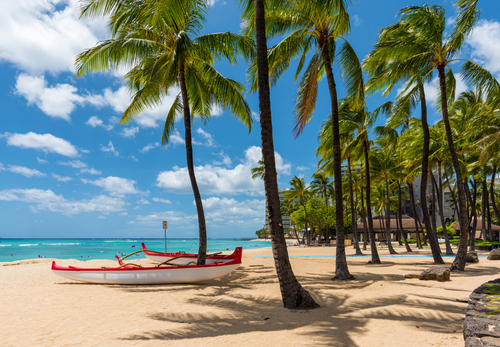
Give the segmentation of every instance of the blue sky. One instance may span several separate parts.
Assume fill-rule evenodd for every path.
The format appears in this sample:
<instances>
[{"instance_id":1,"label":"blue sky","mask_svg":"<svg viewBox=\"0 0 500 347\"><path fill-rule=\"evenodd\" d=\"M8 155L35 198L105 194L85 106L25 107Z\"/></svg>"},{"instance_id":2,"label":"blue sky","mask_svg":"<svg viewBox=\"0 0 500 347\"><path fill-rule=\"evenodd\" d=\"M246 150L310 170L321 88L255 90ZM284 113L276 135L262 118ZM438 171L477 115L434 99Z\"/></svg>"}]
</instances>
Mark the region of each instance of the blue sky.
<instances>
[{"instance_id":1,"label":"blue sky","mask_svg":"<svg viewBox=\"0 0 500 347\"><path fill-rule=\"evenodd\" d=\"M78 0L4 0L0 14L0 96L2 121L0 131L0 238L65 237L163 237L162 220L169 221L168 237L197 238L197 216L186 167L183 122L178 121L170 144L162 149L159 145L164 119L172 99L167 95L163 106L140 115L127 126L117 125L130 97L118 74L97 74L75 80L74 61L77 54L108 37L104 19L80 20ZM257 95L248 94L247 99L256 120L251 133L227 112L220 112L205 125L198 121L193 124L194 161L205 210L209 238L250 237L264 225L264 190L262 181L251 179L250 170L261 158ZM286 188L293 175L305 175L307 182L316 170L315 150L319 128L329 113L330 107L326 80L320 83L315 116L298 139L293 138L293 113L296 90L293 67L272 90L272 104L275 146L280 187ZM350 11L353 32L347 37L361 60L376 41L378 30L397 21L400 7L422 3L403 0L360 0ZM500 75L500 4L495 0L480 0L481 18L462 55L481 63L496 75ZM239 31L241 14L234 1L213 0L205 32ZM245 65L231 66L222 62L217 67L224 75L245 82ZM429 2L445 6L448 19L453 20L458 13L451 0ZM377 95L366 100L372 110L385 100ZM344 95L340 74L335 70L340 98ZM431 104L437 95L432 85L427 88ZM467 87L459 82L459 92ZM434 112L431 124L439 118Z\"/></svg>"}]
</instances>

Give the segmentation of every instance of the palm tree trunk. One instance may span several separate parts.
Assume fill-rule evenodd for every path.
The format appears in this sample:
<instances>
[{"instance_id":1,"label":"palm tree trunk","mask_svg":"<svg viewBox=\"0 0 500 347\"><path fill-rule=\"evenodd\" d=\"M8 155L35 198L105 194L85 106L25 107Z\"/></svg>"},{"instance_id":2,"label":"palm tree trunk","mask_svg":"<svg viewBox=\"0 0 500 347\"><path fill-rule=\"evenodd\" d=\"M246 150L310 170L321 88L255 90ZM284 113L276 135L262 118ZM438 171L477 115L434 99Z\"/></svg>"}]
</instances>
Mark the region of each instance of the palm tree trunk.
<instances>
[{"instance_id":1,"label":"palm tree trunk","mask_svg":"<svg viewBox=\"0 0 500 347\"><path fill-rule=\"evenodd\" d=\"M397 254L397 252L393 249L391 241L391 236L390 209L390 199L389 188L388 179L389 178L385 177L386 195L386 224L387 244L389 251L390 254Z\"/></svg>"},{"instance_id":2,"label":"palm tree trunk","mask_svg":"<svg viewBox=\"0 0 500 347\"><path fill-rule=\"evenodd\" d=\"M466 262L467 250L467 241L468 235L466 215L466 195L459 162L453 140L452 131L449 120L448 114L447 95L446 87L445 66L441 64L438 68L441 96L441 103L443 119L449 150L452 160L456 176L456 181L458 188L458 199L460 214L460 242L456 257L450 268L451 271L464 271Z\"/></svg>"},{"instance_id":3,"label":"palm tree trunk","mask_svg":"<svg viewBox=\"0 0 500 347\"><path fill-rule=\"evenodd\" d=\"M272 250L284 307L290 309L310 309L320 307L310 295L300 284L293 273L289 259L281 217L274 152L269 81L269 73L267 57L267 46L265 26L265 15L264 0L254 0L256 28L256 39L259 97L260 126L261 132L262 153L264 165L264 182L266 195L269 226L272 243Z\"/></svg>"},{"instance_id":4,"label":"palm tree trunk","mask_svg":"<svg viewBox=\"0 0 500 347\"><path fill-rule=\"evenodd\" d=\"M206 260L207 242L207 236L205 219L201 196L199 190L195 176L193 160L193 153L191 131L191 117L187 90L185 82L184 69L184 64L180 63L178 74L183 104L183 111L185 131L185 142L187 162L188 171L195 200L198 218L199 230L199 245L197 265L204 265Z\"/></svg>"},{"instance_id":5,"label":"palm tree trunk","mask_svg":"<svg viewBox=\"0 0 500 347\"><path fill-rule=\"evenodd\" d=\"M400 225L401 233L405 247L407 252L412 252L411 248L409 246L405 232L403 228L402 217L402 201L401 186L399 180L398 183L398 192L399 212L399 221Z\"/></svg>"},{"instance_id":6,"label":"palm tree trunk","mask_svg":"<svg viewBox=\"0 0 500 347\"><path fill-rule=\"evenodd\" d=\"M355 215L354 196L353 191L352 174L350 162L350 158L348 158L347 163L348 161L349 183L350 194L351 210L351 215L353 234L354 242L354 246L356 251L356 255L361 255L363 254L360 249L359 244L357 229L356 217Z\"/></svg>"},{"instance_id":7,"label":"palm tree trunk","mask_svg":"<svg viewBox=\"0 0 500 347\"><path fill-rule=\"evenodd\" d=\"M308 224L307 211L302 197L300 197L300 203L304 210L305 216L305 230L307 237L307 243L309 246L310 242L310 234L308 228ZM303 239L304 241L304 238Z\"/></svg>"},{"instance_id":8,"label":"palm tree trunk","mask_svg":"<svg viewBox=\"0 0 500 347\"><path fill-rule=\"evenodd\" d=\"M368 140L364 138L363 143L363 150L365 161L366 188L366 209L368 220L368 231L370 240L371 254L371 264L380 264L381 262L378 253L375 241L375 235L373 227L373 220L371 212L371 204L370 181L369 163L368 144Z\"/></svg>"},{"instance_id":9,"label":"palm tree trunk","mask_svg":"<svg viewBox=\"0 0 500 347\"><path fill-rule=\"evenodd\" d=\"M459 220L459 216L457 216L457 219L455 219L455 213L456 211L458 215L460 211L456 208L458 205L457 201L456 201L454 189L452 189L450 188L450 194L452 198L453 202L453 207L454 205L453 212L453 218L457 221ZM450 182L450 180L447 173L446 168L443 170L444 172L445 179L448 183L449 188L451 185Z\"/></svg>"},{"instance_id":10,"label":"palm tree trunk","mask_svg":"<svg viewBox=\"0 0 500 347\"><path fill-rule=\"evenodd\" d=\"M492 241L491 236L487 234L486 223L486 212L488 209L488 191L486 179L486 173L482 182L482 207L481 205L482 228L481 232L482 232L484 240L486 241L487 240ZM485 170L486 172L486 167Z\"/></svg>"},{"instance_id":11,"label":"palm tree trunk","mask_svg":"<svg viewBox=\"0 0 500 347\"><path fill-rule=\"evenodd\" d=\"M338 103L337 94L328 46L328 37L324 37L324 42L320 42L320 47L322 47L322 56L325 68L329 89L331 101L332 119L333 156L335 195L337 245L336 254L336 269L334 279L346 280L355 278L349 272L346 258L344 241L345 237L344 233L343 212L342 181L341 162L342 162L339 128Z\"/></svg>"},{"instance_id":12,"label":"palm tree trunk","mask_svg":"<svg viewBox=\"0 0 500 347\"><path fill-rule=\"evenodd\" d=\"M427 189L428 166L429 156L430 137L429 128L427 121L427 113L426 100L422 84L420 87L421 119L424 138L422 153L422 168L420 198L422 207L424 223L426 229L430 247L432 252L434 263L439 264L445 264L440 254L439 246L438 242L433 233L428 211L426 199Z\"/></svg>"},{"instance_id":13,"label":"palm tree trunk","mask_svg":"<svg viewBox=\"0 0 500 347\"><path fill-rule=\"evenodd\" d=\"M414 217L416 233L416 237L417 247L419 249L423 249L422 244L420 239L418 223L418 217L416 209L414 194L413 188L413 184L408 182L407 184L410 196L411 205L412 211L412 213Z\"/></svg>"},{"instance_id":14,"label":"palm tree trunk","mask_svg":"<svg viewBox=\"0 0 500 347\"><path fill-rule=\"evenodd\" d=\"M432 228L436 239L438 239L437 232L437 228L436 215L437 213L435 187L436 183L433 175L432 170L429 170L429 174L431 186L431 215ZM439 249L441 251L440 246Z\"/></svg>"},{"instance_id":15,"label":"palm tree trunk","mask_svg":"<svg viewBox=\"0 0 500 347\"><path fill-rule=\"evenodd\" d=\"M490 192L492 208L494 212L498 222L500 222L500 213L497 208L495 198L494 188L496 173L497 168L498 167L494 166L491 180L490 185Z\"/></svg>"},{"instance_id":16,"label":"palm tree trunk","mask_svg":"<svg viewBox=\"0 0 500 347\"><path fill-rule=\"evenodd\" d=\"M438 190L438 201L440 212L440 218L443 230L444 238L445 238L446 250L446 255L452 255L454 254L451 247L447 230L447 228L444 217L444 205L443 200L444 192L443 194L442 173L441 171L442 167L442 163L438 161L438 181L439 185Z\"/></svg>"},{"instance_id":17,"label":"palm tree trunk","mask_svg":"<svg viewBox=\"0 0 500 347\"><path fill-rule=\"evenodd\" d=\"M365 210L364 199L363 188L361 184L361 207L362 211L363 227L364 228L363 233L363 250L367 250L367 236L368 234ZM361 174L361 180L363 180L363 176Z\"/></svg>"},{"instance_id":18,"label":"palm tree trunk","mask_svg":"<svg viewBox=\"0 0 500 347\"><path fill-rule=\"evenodd\" d=\"M471 206L471 219L468 224L467 226L470 231L470 246L469 250L474 252L475 248L476 229L477 225L477 213L476 209L477 191L477 182L474 178L473 183L473 197L470 199L472 200L470 204ZM472 228L470 228L470 225L472 221ZM470 192L469 195L470 197Z\"/></svg>"}]
</instances>

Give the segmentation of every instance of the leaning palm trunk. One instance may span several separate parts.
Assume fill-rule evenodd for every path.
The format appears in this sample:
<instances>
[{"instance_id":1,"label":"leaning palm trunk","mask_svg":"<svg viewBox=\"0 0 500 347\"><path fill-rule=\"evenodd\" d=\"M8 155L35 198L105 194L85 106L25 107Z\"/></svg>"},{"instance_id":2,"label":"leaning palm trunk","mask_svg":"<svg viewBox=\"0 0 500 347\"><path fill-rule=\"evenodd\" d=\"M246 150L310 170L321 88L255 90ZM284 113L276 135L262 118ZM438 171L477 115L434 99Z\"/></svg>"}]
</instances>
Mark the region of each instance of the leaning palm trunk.
<instances>
[{"instance_id":1,"label":"leaning palm trunk","mask_svg":"<svg viewBox=\"0 0 500 347\"><path fill-rule=\"evenodd\" d=\"M456 257L450 269L452 271L464 271L465 267L467 251L467 242L468 236L466 212L466 196L460 165L453 141L453 137L448 115L447 94L446 87L445 66L441 64L438 68L441 94L441 104L443 119L449 150L452 160L456 176L456 183L458 187L458 199L460 214L460 239L459 246Z\"/></svg>"},{"instance_id":2,"label":"leaning palm trunk","mask_svg":"<svg viewBox=\"0 0 500 347\"><path fill-rule=\"evenodd\" d=\"M357 225L356 221L355 210L354 201L353 190L352 175L350 162L350 158L348 158L348 162L349 182L350 195L351 211L351 215L353 234L355 250L356 250L356 255L361 255L363 254L360 249L359 244L357 229Z\"/></svg>"},{"instance_id":3,"label":"leaning palm trunk","mask_svg":"<svg viewBox=\"0 0 500 347\"><path fill-rule=\"evenodd\" d=\"M429 240L430 247L432 252L434 262L437 264L445 264L441 256L438 242L434 235L432 229L428 211L426 199L427 189L428 165L429 155L430 135L427 120L427 115L426 100L422 84L420 87L421 102L421 119L424 138L422 153L422 164L421 187L420 193L423 216L425 226Z\"/></svg>"},{"instance_id":4,"label":"leaning palm trunk","mask_svg":"<svg viewBox=\"0 0 500 347\"><path fill-rule=\"evenodd\" d=\"M497 167L495 166L494 165L493 172L490 184L490 190L491 202L493 210L497 219L497 221L500 221L500 213L497 208L495 199L494 188L496 173Z\"/></svg>"},{"instance_id":5,"label":"leaning palm trunk","mask_svg":"<svg viewBox=\"0 0 500 347\"><path fill-rule=\"evenodd\" d=\"M194 170L191 131L191 117L187 90L185 82L184 69L184 65L182 62L179 67L179 80L183 104L185 133L185 142L187 161L187 165L192 188L194 194L197 211L199 228L199 245L197 265L204 265L206 260L207 240L207 236L205 219L201 196L198 187Z\"/></svg>"},{"instance_id":6,"label":"leaning palm trunk","mask_svg":"<svg viewBox=\"0 0 500 347\"><path fill-rule=\"evenodd\" d=\"M363 223L363 229L364 227L363 236L363 250L367 250L367 236L368 232L367 227L365 210L364 199L363 188L361 184L361 192L360 196L361 200L361 207ZM362 181L363 177L361 174L361 179Z\"/></svg>"},{"instance_id":7,"label":"leaning palm trunk","mask_svg":"<svg viewBox=\"0 0 500 347\"><path fill-rule=\"evenodd\" d=\"M371 263L376 264L380 264L381 262L378 253L375 241L375 235L373 227L373 220L371 212L371 204L370 181L369 162L368 145L367 138L363 142L363 150L365 161L366 188L366 208L368 223L368 231L370 240L371 254Z\"/></svg>"},{"instance_id":8,"label":"leaning palm trunk","mask_svg":"<svg viewBox=\"0 0 500 347\"><path fill-rule=\"evenodd\" d=\"M399 221L400 225L401 233L405 247L407 252L412 252L412 251L408 244L405 232L403 228L402 215L402 204L401 185L399 181L398 182L398 193L399 213Z\"/></svg>"},{"instance_id":9,"label":"leaning palm trunk","mask_svg":"<svg viewBox=\"0 0 500 347\"><path fill-rule=\"evenodd\" d=\"M488 208L488 193L486 179L486 175L484 175L484 178L482 182L482 204L481 208L482 228L481 233L482 233L484 240L494 241L491 239L491 235L487 235L486 224L486 212Z\"/></svg>"},{"instance_id":10,"label":"leaning palm trunk","mask_svg":"<svg viewBox=\"0 0 500 347\"><path fill-rule=\"evenodd\" d=\"M332 114L332 130L333 146L334 178L335 188L336 222L337 245L336 254L336 269L334 279L346 280L355 278L349 272L346 259L344 239L345 241L343 215L342 179L341 166L341 151L339 127L338 106L337 92L336 89L328 46L328 42L318 42L323 47L322 56L324 64L330 93Z\"/></svg>"},{"instance_id":11,"label":"leaning palm trunk","mask_svg":"<svg viewBox=\"0 0 500 347\"><path fill-rule=\"evenodd\" d=\"M393 249L391 241L391 233L390 212L390 199L389 188L388 179L386 176L385 180L386 192L386 226L387 244L390 254L397 254L397 252Z\"/></svg>"},{"instance_id":12,"label":"leaning palm trunk","mask_svg":"<svg viewBox=\"0 0 500 347\"><path fill-rule=\"evenodd\" d=\"M423 248L421 242L419 233L418 220L418 214L417 216L415 201L413 188L413 184L408 182L407 184L410 196L411 205L412 211L412 215L413 213L415 223L416 235L417 248L421 249Z\"/></svg>"},{"instance_id":13,"label":"leaning palm trunk","mask_svg":"<svg viewBox=\"0 0 500 347\"><path fill-rule=\"evenodd\" d=\"M269 74L267 58L267 47L265 27L265 17L264 0L254 0L256 31L257 65L258 69L259 103L261 138L264 167L264 182L266 195L269 226L272 243L272 249L284 307L290 309L310 309L320 307L305 289L299 283L292 270L288 255L282 222L275 164L273 139L269 82Z\"/></svg>"},{"instance_id":14,"label":"leaning palm trunk","mask_svg":"<svg viewBox=\"0 0 500 347\"><path fill-rule=\"evenodd\" d=\"M468 223L467 226L469 229L470 245L469 250L471 251L475 251L475 236L477 224L477 213L475 208L476 204L477 194L477 182L474 178L473 189L473 197L474 198L470 197L470 191L468 195L468 196L471 201L470 203L471 215ZM472 228L470 228L470 225L472 221Z\"/></svg>"},{"instance_id":15,"label":"leaning palm trunk","mask_svg":"<svg viewBox=\"0 0 500 347\"><path fill-rule=\"evenodd\" d=\"M441 223L443 229L443 233L445 241L446 249L446 255L452 255L454 254L451 247L448 233L447 228L444 217L444 212L443 193L442 174L441 169L442 171L442 165L440 161L438 164L438 181L439 185L438 194L438 201L440 213L440 217Z\"/></svg>"}]
</instances>

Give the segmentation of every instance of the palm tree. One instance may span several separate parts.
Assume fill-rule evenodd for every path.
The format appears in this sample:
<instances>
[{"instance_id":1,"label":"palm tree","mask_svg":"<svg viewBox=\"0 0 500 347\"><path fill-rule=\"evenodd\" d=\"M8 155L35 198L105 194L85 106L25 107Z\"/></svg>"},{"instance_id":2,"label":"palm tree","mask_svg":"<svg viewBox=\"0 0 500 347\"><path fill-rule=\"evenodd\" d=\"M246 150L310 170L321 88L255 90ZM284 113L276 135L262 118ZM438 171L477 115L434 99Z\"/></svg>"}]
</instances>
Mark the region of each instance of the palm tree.
<instances>
[{"instance_id":1,"label":"palm tree","mask_svg":"<svg viewBox=\"0 0 500 347\"><path fill-rule=\"evenodd\" d=\"M309 244L311 237L308 226L308 219L307 210L305 204L306 200L310 197L310 192L309 187L306 186L304 177L300 178L295 175L290 181L291 188L285 192L285 199L288 201L293 201L298 199L301 206L303 207L305 215L305 231L307 234L307 244Z\"/></svg>"},{"instance_id":2,"label":"palm tree","mask_svg":"<svg viewBox=\"0 0 500 347\"><path fill-rule=\"evenodd\" d=\"M310 309L320 307L305 289L298 282L292 270L288 255L280 210L280 202L278 190L272 129L269 77L269 70L267 56L266 21L265 0L240 0L240 4L243 8L243 17L247 26L254 28L249 31L256 36L256 51L257 81L258 85L260 122L262 150L264 166L264 183L266 195L267 207L272 244L272 249L284 307L291 309Z\"/></svg>"},{"instance_id":3,"label":"palm tree","mask_svg":"<svg viewBox=\"0 0 500 347\"><path fill-rule=\"evenodd\" d=\"M312 177L313 179L310 186L312 192L316 193L323 199L325 207L329 208L329 200L328 187L332 183L330 178L326 174L321 172L316 172ZM330 232L330 226L328 223L326 226L327 232L325 236L325 239L328 245L330 242L329 238Z\"/></svg>"},{"instance_id":4,"label":"palm tree","mask_svg":"<svg viewBox=\"0 0 500 347\"><path fill-rule=\"evenodd\" d=\"M373 227L373 222L371 200L371 187L370 164L369 155L370 143L368 137L368 135L376 119L375 115L369 112L364 108L360 110L355 110L351 108L348 102L341 105L339 117L340 119L340 129L342 129L342 133L356 133L352 141L348 146L348 148L360 148L364 158L364 162L366 185L366 210L371 251L371 263L376 264L380 264L380 257L379 257L375 241L375 235Z\"/></svg>"},{"instance_id":5,"label":"palm tree","mask_svg":"<svg viewBox=\"0 0 500 347\"><path fill-rule=\"evenodd\" d=\"M345 255L343 214L342 203L342 190L341 151L339 133L337 91L332 66L335 56L339 55L339 64L342 69L348 93L356 107L360 108L364 107L362 70L355 52L347 41L342 37L349 32L349 18L346 8L349 1L345 0L312 0L307 2L299 1L290 1L279 7L272 8L269 15L267 31L270 35L288 34L283 40L268 51L271 82L275 83L281 75L288 67L292 58L301 56L296 76L300 75L308 53L316 46L316 53L312 55L310 60L299 84L295 113L296 121L294 130L296 137L300 135L312 115L315 108L319 77L326 75L330 94L331 106L334 165L337 245L336 264L336 274L334 278L345 280L354 278L349 272ZM337 54L336 50L336 43L338 39L345 41ZM255 67L250 69L251 75L255 75ZM252 89L256 89L255 82Z\"/></svg>"},{"instance_id":6,"label":"palm tree","mask_svg":"<svg viewBox=\"0 0 500 347\"><path fill-rule=\"evenodd\" d=\"M177 116L182 114L184 119L187 166L196 204L199 228L199 240L198 265L205 264L207 240L205 219L202 202L194 171L191 132L192 117L200 117L205 121L210 118L212 105L230 109L236 117L250 129L252 121L250 110L243 96L244 86L230 79L223 77L212 65L222 57L234 63L239 52L249 58L253 48L253 42L248 37L227 33L208 34L192 39L201 29L205 20L206 2L190 0L184 3L173 0L169 0L170 8L163 7L164 3L157 0L151 0L140 2L118 2L114 0L93 0L82 8L82 16L109 15L112 38L102 42L80 54L77 58L77 77L92 73L125 67L131 69L124 77L130 89L135 93L120 122L127 123L147 108L159 105L171 86L179 85L181 90L167 115L162 136L162 145L168 142Z\"/></svg>"}]
</instances>

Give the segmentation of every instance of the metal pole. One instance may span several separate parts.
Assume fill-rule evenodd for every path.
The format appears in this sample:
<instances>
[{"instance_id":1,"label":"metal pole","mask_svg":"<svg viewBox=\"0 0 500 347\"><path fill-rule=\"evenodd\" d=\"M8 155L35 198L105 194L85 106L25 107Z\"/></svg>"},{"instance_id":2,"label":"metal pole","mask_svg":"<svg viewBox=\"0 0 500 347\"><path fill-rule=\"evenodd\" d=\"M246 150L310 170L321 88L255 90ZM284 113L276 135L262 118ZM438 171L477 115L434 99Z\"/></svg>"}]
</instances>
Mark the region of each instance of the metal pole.
<instances>
[{"instance_id":1,"label":"metal pole","mask_svg":"<svg viewBox=\"0 0 500 347\"><path fill-rule=\"evenodd\" d=\"M165 239L165 253L167 253L167 249L166 236L166 229L164 229Z\"/></svg>"}]
</instances>

